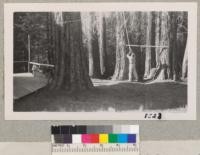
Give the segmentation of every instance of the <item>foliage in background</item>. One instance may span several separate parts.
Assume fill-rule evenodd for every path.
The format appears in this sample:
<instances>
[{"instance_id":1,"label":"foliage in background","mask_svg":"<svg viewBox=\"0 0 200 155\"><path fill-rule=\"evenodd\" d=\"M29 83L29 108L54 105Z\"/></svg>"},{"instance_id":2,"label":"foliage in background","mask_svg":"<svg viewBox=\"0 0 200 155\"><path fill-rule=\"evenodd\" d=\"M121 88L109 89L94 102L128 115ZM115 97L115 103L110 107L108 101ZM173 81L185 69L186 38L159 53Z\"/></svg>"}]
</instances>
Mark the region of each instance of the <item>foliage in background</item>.
<instances>
[{"instance_id":1,"label":"foliage in background","mask_svg":"<svg viewBox=\"0 0 200 155\"><path fill-rule=\"evenodd\" d=\"M30 36L31 48L31 61L35 62L46 63L48 62L47 55L47 50L49 49L49 45L47 41L47 31L46 33L47 27L47 17L47 13L43 13L39 12L34 13L30 12L31 13L20 12L16 12L14 15L14 61L28 61L28 35ZM20 63L15 63L14 70L14 72L27 72L27 65L23 65L19 62ZM20 65L21 66L23 67L21 69Z\"/></svg>"}]
</instances>

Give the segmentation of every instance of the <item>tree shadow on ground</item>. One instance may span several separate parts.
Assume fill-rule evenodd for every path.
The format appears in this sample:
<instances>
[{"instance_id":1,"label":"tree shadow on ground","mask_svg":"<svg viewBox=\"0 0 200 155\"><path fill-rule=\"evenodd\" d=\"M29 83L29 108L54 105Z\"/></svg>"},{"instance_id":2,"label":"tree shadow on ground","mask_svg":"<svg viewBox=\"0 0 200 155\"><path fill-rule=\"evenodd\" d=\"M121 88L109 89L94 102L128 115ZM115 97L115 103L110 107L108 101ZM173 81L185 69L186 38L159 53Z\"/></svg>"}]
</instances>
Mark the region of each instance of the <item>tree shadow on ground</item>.
<instances>
[{"instance_id":1,"label":"tree shadow on ground","mask_svg":"<svg viewBox=\"0 0 200 155\"><path fill-rule=\"evenodd\" d=\"M104 79L105 83L96 81L96 85L93 89L85 91L67 92L63 90L55 91L50 91L45 88L38 91L30 95L15 101L14 106L14 111L48 111L55 112L60 111L65 112L88 112L103 111L107 112L122 111L147 110L157 109L158 110L174 109L182 107L183 109L187 104L187 85L182 84L173 82L157 83L146 84L142 83L124 82L116 82L105 80Z\"/></svg>"}]
</instances>

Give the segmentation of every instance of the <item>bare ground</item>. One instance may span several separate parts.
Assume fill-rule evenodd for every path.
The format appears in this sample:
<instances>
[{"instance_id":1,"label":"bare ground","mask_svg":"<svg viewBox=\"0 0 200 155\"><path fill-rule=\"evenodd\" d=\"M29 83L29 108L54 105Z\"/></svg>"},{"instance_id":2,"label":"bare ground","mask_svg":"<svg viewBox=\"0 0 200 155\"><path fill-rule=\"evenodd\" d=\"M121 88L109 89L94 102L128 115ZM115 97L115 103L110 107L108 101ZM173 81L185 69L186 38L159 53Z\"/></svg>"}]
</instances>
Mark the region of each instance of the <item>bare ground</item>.
<instances>
[{"instance_id":1,"label":"bare ground","mask_svg":"<svg viewBox=\"0 0 200 155\"><path fill-rule=\"evenodd\" d=\"M93 79L93 82L96 88L86 91L73 92L59 91L50 91L45 88L38 91L32 94L15 101L14 104L14 111L67 111L72 112L85 111L89 112L100 111L121 111L144 110L171 110L179 108L184 109L187 104L187 85L184 83L169 81L162 82L144 83L121 81L101 80L97 79Z\"/></svg>"}]
</instances>

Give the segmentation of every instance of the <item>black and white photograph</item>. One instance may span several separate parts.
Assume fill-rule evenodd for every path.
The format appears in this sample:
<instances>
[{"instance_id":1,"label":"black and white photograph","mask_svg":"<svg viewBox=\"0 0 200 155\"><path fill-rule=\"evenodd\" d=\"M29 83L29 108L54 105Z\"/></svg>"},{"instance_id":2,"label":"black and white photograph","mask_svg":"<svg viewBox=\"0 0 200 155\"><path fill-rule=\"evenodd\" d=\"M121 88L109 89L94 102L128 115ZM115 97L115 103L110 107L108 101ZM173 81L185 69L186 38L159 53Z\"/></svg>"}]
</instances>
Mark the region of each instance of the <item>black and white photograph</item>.
<instances>
[{"instance_id":1,"label":"black and white photograph","mask_svg":"<svg viewBox=\"0 0 200 155\"><path fill-rule=\"evenodd\" d=\"M195 119L196 115L196 59L196 33L195 22L196 24L195 11L191 5L184 5L176 10L174 6L161 4L160 8L154 8L152 4L133 3L121 5L108 3L108 7L103 8L105 4L94 4L88 3L88 11L84 6L74 7L69 4L63 4L61 9L55 5L46 4L49 9L33 7L27 4L27 8L17 5L16 9L11 9L12 5L8 6L4 11L5 15L5 29L7 29L5 34L5 72L9 78L5 78L5 95L8 91L9 104L6 100L5 110L16 115L21 115L27 120L29 116L35 119L52 119L54 114L58 114L55 119L101 119L105 120L114 119L143 119L152 114L162 114L164 120ZM149 4L150 9L139 9ZM112 5L116 5L115 10L113 9ZM9 119L15 119L18 117L8 118ZM6 12L10 7L11 11Z\"/></svg>"}]
</instances>

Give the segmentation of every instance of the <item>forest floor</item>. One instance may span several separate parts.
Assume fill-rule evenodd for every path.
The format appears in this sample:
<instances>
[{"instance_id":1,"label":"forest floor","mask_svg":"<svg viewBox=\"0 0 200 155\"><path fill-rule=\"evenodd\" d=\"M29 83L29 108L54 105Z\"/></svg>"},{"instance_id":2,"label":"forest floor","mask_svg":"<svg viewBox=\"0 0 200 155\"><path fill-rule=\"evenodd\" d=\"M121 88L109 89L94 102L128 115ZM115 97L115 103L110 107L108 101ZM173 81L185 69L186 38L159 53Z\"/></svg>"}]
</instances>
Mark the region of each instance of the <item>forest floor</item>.
<instances>
[{"instance_id":1,"label":"forest floor","mask_svg":"<svg viewBox=\"0 0 200 155\"><path fill-rule=\"evenodd\" d=\"M53 111L51 112L63 111L61 112L68 111L72 112L81 111L93 112L96 111L122 111L145 110L174 110L179 108L184 109L187 105L187 84L185 83L169 81L159 82L144 83L123 81L115 81L107 80L93 79L94 88L90 90L86 91L81 91L72 93L64 91L50 91L44 88L37 91L20 99L14 101L14 111Z\"/></svg>"}]
</instances>

